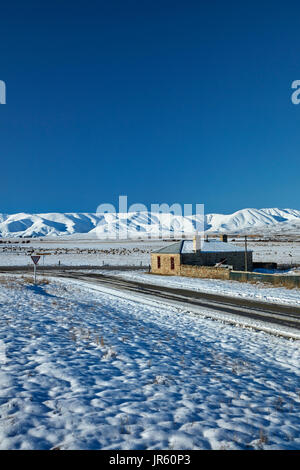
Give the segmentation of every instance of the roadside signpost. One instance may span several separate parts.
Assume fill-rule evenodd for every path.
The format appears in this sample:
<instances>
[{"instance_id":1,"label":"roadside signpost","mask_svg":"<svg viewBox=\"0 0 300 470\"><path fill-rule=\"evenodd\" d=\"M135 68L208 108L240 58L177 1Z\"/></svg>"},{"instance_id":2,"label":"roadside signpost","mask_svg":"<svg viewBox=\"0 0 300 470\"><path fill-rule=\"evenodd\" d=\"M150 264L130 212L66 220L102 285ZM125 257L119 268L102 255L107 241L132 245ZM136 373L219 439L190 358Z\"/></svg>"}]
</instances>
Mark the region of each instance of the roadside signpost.
<instances>
[{"instance_id":1,"label":"roadside signpost","mask_svg":"<svg viewBox=\"0 0 300 470\"><path fill-rule=\"evenodd\" d=\"M34 284L36 284L36 267L40 259L40 256L38 255L31 255L31 258L34 264Z\"/></svg>"},{"instance_id":2,"label":"roadside signpost","mask_svg":"<svg viewBox=\"0 0 300 470\"><path fill-rule=\"evenodd\" d=\"M43 263L42 272L44 276L44 264L45 256L48 256L52 254L53 253L47 252L36 252L30 256L34 264L34 282L36 285L36 276L37 264L38 264L41 257L43 258Z\"/></svg>"}]
</instances>

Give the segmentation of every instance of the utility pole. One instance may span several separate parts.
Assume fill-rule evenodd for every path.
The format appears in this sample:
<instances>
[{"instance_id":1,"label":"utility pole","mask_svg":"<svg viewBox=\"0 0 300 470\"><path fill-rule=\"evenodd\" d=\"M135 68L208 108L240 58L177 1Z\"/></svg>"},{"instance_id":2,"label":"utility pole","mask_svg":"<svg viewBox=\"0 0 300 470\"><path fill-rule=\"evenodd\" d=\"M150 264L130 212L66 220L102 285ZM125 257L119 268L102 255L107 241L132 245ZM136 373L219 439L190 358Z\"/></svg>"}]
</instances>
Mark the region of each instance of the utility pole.
<instances>
[{"instance_id":1,"label":"utility pole","mask_svg":"<svg viewBox=\"0 0 300 470\"><path fill-rule=\"evenodd\" d=\"M248 271L247 256L247 237L245 234L245 269L246 273Z\"/></svg>"}]
</instances>

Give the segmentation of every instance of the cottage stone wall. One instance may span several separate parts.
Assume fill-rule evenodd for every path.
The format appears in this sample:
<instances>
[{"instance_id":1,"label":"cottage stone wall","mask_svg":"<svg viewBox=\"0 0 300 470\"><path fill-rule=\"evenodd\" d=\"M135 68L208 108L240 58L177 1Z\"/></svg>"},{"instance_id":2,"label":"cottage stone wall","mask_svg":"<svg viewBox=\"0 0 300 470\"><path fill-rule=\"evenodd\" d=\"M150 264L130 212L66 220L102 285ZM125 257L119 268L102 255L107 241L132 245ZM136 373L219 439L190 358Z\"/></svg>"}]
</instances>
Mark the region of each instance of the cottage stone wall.
<instances>
[{"instance_id":1,"label":"cottage stone wall","mask_svg":"<svg viewBox=\"0 0 300 470\"><path fill-rule=\"evenodd\" d=\"M155 274L170 275L180 275L180 254L174 254L155 253L151 254L151 272ZM174 260L174 268L175 269L171 270L171 258L175 259ZM158 267L158 258L160 258L160 263L161 265L159 269Z\"/></svg>"},{"instance_id":2,"label":"cottage stone wall","mask_svg":"<svg viewBox=\"0 0 300 470\"><path fill-rule=\"evenodd\" d=\"M180 271L180 275L183 276L199 278L224 279L228 280L230 276L230 270L226 268L220 268L203 266L199 266L181 265Z\"/></svg>"}]
</instances>

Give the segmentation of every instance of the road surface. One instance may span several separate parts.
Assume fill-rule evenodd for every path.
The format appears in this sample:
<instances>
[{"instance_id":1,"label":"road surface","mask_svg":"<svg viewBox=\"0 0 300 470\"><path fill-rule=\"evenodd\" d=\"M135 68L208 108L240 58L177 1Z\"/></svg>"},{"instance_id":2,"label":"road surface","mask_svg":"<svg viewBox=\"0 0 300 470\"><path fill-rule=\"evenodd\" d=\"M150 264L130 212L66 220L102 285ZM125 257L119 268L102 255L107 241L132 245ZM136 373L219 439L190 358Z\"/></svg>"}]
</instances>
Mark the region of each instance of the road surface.
<instances>
[{"instance_id":1,"label":"road surface","mask_svg":"<svg viewBox=\"0 0 300 470\"><path fill-rule=\"evenodd\" d=\"M218 294L214 294L153 284L124 279L114 276L107 274L91 272L87 272L81 267L63 267L59 270L58 267L44 268L44 274L53 277L62 277L79 280L123 292L128 292L141 295L145 298L154 299L160 299L166 303L173 304L187 308L192 307L203 308L209 311L218 312L229 316L236 315L251 319L287 327L300 331L300 307L255 301L243 298L223 296ZM0 272L13 272L17 273L28 271L28 266L16 268L0 268ZM132 267L123 267L123 270L132 269ZM122 267L118 267L119 271Z\"/></svg>"}]
</instances>

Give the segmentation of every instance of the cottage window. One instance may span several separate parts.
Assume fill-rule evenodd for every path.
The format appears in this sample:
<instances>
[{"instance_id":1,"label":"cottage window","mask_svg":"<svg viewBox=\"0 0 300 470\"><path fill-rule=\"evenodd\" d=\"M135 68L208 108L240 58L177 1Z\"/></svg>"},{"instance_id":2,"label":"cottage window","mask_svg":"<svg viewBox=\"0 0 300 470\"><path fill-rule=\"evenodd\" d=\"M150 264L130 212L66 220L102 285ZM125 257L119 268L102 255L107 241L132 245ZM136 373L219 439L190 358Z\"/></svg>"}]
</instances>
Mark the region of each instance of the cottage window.
<instances>
[{"instance_id":1,"label":"cottage window","mask_svg":"<svg viewBox=\"0 0 300 470\"><path fill-rule=\"evenodd\" d=\"M175 268L175 262L174 257L172 257L170 258L171 266L171 270L174 270Z\"/></svg>"},{"instance_id":2,"label":"cottage window","mask_svg":"<svg viewBox=\"0 0 300 470\"><path fill-rule=\"evenodd\" d=\"M161 265L161 259L159 255L157 258L157 268L160 269Z\"/></svg>"}]
</instances>

